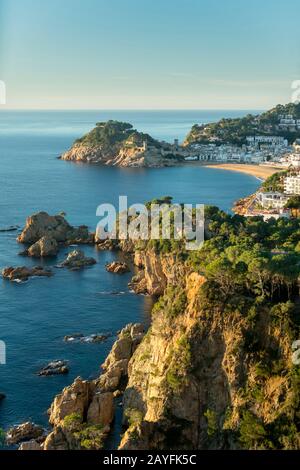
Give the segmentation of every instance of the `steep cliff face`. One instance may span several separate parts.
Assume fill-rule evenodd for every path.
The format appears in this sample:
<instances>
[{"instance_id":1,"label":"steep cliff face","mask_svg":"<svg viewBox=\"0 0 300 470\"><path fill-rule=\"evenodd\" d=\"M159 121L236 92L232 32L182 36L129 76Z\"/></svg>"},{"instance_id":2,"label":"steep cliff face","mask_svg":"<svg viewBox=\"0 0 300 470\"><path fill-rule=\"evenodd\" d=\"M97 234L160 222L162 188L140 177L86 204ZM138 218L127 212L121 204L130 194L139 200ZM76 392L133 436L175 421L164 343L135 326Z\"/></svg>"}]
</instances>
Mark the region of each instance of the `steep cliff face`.
<instances>
[{"instance_id":1,"label":"steep cliff face","mask_svg":"<svg viewBox=\"0 0 300 470\"><path fill-rule=\"evenodd\" d=\"M281 304L275 309L257 308L256 312L222 304L218 298L212 298L209 284L201 274L193 272L182 263L170 261L170 256L155 258L153 254L136 254L136 263L144 268L141 282L147 291L158 293L159 282L166 286L165 293L154 308L151 328L129 362L129 380L124 399L124 422L128 427L120 445L120 449L181 449L300 448L299 419L299 371L292 364L291 337L284 310L288 306Z\"/></svg>"},{"instance_id":2,"label":"steep cliff face","mask_svg":"<svg viewBox=\"0 0 300 470\"><path fill-rule=\"evenodd\" d=\"M178 256L172 253L164 255L157 254L154 250L149 250L137 251L134 252L134 264L139 268L139 272L132 280L130 285L136 293L147 293L151 295L159 296L163 294L168 284L169 285L176 285L186 275L186 267L180 262L178 262Z\"/></svg>"}]
</instances>

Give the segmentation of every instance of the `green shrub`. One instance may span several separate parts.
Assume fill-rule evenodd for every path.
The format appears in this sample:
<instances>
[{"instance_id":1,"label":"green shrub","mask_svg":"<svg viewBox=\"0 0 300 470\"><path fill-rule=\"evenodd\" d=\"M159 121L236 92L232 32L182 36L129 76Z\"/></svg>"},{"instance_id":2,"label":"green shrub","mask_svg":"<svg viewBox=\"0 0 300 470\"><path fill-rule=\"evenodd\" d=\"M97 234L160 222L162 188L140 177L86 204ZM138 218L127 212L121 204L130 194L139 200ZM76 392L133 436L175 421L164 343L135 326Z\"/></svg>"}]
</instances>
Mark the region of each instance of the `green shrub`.
<instances>
[{"instance_id":1,"label":"green shrub","mask_svg":"<svg viewBox=\"0 0 300 470\"><path fill-rule=\"evenodd\" d=\"M213 437L216 433L218 429L217 422L217 416L215 411L209 409L208 408L204 414L207 420L207 433L209 437Z\"/></svg>"},{"instance_id":2,"label":"green shrub","mask_svg":"<svg viewBox=\"0 0 300 470\"><path fill-rule=\"evenodd\" d=\"M143 421L143 414L140 410L133 408L127 408L125 412L125 416L127 419L129 426L133 426L138 425Z\"/></svg>"},{"instance_id":3,"label":"green shrub","mask_svg":"<svg viewBox=\"0 0 300 470\"><path fill-rule=\"evenodd\" d=\"M163 311L168 319L173 319L184 313L186 308L187 300L186 294L184 289L175 287L170 285L166 290L163 296L161 296L157 303L156 303L152 312Z\"/></svg>"},{"instance_id":4,"label":"green shrub","mask_svg":"<svg viewBox=\"0 0 300 470\"><path fill-rule=\"evenodd\" d=\"M259 418L249 411L244 411L242 417L239 430L240 432L240 441L244 448L249 449L253 449L258 448L265 438L267 434L263 424Z\"/></svg>"},{"instance_id":5,"label":"green shrub","mask_svg":"<svg viewBox=\"0 0 300 470\"><path fill-rule=\"evenodd\" d=\"M81 448L87 450L99 450L103 448L104 436L103 427L99 425L89 425L91 426L84 425L83 429L74 433L74 437L79 440Z\"/></svg>"},{"instance_id":6,"label":"green shrub","mask_svg":"<svg viewBox=\"0 0 300 470\"><path fill-rule=\"evenodd\" d=\"M66 416L63 420L63 426L69 430L72 431L76 430L81 427L81 426L83 422L83 418L81 414L79 413L73 413L71 414Z\"/></svg>"}]
</instances>

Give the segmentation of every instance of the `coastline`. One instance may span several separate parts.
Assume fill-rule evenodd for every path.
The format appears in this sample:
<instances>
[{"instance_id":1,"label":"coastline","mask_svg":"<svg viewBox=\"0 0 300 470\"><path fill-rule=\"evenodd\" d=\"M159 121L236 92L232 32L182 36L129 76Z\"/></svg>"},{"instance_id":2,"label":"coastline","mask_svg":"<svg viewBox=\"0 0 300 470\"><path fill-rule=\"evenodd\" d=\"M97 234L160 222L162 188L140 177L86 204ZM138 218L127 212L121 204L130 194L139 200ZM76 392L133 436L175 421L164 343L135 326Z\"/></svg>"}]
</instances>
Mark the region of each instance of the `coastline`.
<instances>
[{"instance_id":1,"label":"coastline","mask_svg":"<svg viewBox=\"0 0 300 470\"><path fill-rule=\"evenodd\" d=\"M203 166L222 170L233 171L248 174L257 178L263 181L274 174L282 169L282 168L271 166L264 166L248 164L230 163L219 163L221 164L215 163L207 163Z\"/></svg>"}]
</instances>

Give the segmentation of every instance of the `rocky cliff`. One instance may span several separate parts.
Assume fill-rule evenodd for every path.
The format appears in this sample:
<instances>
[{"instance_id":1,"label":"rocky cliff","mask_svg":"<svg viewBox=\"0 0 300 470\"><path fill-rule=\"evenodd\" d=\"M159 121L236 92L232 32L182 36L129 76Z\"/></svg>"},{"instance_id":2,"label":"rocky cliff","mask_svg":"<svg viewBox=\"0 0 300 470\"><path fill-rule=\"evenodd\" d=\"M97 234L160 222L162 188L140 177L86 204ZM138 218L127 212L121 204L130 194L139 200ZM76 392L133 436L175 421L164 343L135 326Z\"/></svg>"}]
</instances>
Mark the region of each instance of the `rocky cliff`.
<instances>
[{"instance_id":1,"label":"rocky cliff","mask_svg":"<svg viewBox=\"0 0 300 470\"><path fill-rule=\"evenodd\" d=\"M124 423L128 427L120 445L120 449L270 449L274 448L293 449L300 448L299 419L299 370L292 365L291 335L288 325L288 314L281 305L272 308L263 306L247 313L236 306L228 306L213 297L206 279L186 265L166 256L149 254L136 254L136 263L143 268L140 281L144 289L154 293L160 293L158 286L165 286L164 294L153 309L151 328L134 354L129 364L129 379L124 398Z\"/></svg>"},{"instance_id":2,"label":"rocky cliff","mask_svg":"<svg viewBox=\"0 0 300 470\"><path fill-rule=\"evenodd\" d=\"M299 265L300 221L282 219L268 224L257 218L245 218L237 215L231 216L210 206L206 210L206 240L202 249L194 252L185 252L184 245L162 240L134 244L130 240L114 244L103 242L103 249L118 248L133 256L138 272L129 285L136 292L157 296L158 300L152 311L152 323L145 336L140 325L129 325L123 329L103 366L104 373L96 380L88 382L78 379L55 398L50 411L50 419L53 429L43 444L43 449L102 449L111 426L114 414L114 398L124 393L123 406L124 433L119 449L171 450L175 449L300 449L300 365L293 360L294 342L300 338Z\"/></svg>"}]
</instances>

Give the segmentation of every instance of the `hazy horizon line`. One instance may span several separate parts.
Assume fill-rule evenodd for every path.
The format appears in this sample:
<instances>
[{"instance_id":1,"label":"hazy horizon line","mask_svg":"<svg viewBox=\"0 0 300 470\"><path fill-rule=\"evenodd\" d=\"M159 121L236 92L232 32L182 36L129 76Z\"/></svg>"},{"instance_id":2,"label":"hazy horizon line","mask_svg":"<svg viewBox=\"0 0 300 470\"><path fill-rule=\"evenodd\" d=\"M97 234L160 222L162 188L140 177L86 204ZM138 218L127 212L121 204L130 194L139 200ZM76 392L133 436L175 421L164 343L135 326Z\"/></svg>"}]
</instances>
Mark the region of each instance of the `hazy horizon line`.
<instances>
[{"instance_id":1,"label":"hazy horizon line","mask_svg":"<svg viewBox=\"0 0 300 470\"><path fill-rule=\"evenodd\" d=\"M63 111L61 112L68 111L72 112L77 111L124 111L128 112L143 111L196 111L265 111L266 108L5 108L2 109L0 106L0 112L3 111L7 112L12 111L51 111L56 112Z\"/></svg>"}]
</instances>

